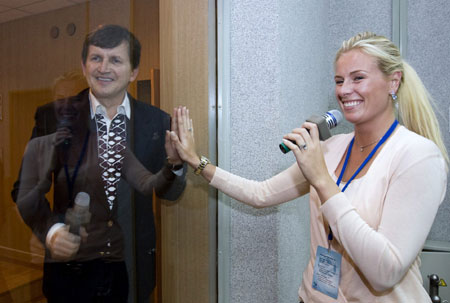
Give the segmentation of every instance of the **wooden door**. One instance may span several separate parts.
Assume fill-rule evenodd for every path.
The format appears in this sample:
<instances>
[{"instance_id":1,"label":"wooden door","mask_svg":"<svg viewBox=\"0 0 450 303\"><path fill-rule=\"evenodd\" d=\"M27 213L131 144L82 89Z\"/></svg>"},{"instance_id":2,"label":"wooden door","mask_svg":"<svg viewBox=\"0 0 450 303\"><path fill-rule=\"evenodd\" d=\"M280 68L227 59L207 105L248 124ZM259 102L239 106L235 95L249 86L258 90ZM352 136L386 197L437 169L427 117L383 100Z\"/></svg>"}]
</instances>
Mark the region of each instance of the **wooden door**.
<instances>
[{"instance_id":1,"label":"wooden door","mask_svg":"<svg viewBox=\"0 0 450 303\"><path fill-rule=\"evenodd\" d=\"M31 131L34 123L33 115L37 107L51 100L51 89L36 89L35 90L13 91L9 92L6 105L9 110L9 125L8 129L10 141L1 148L8 157L2 160L8 163L10 171L5 177L3 166L1 172L1 185L2 189L0 205L0 254L0 262L5 270L4 279L0 279L0 301L8 302L9 297L13 302L18 300L24 302L42 299L41 289L42 267L44 251L43 247L22 220L12 199L10 193L18 174L24 149L31 135Z\"/></svg>"},{"instance_id":2,"label":"wooden door","mask_svg":"<svg viewBox=\"0 0 450 303\"><path fill-rule=\"evenodd\" d=\"M172 112L174 106L185 105L189 108L194 124L198 151L208 157L208 136L209 132L208 123L208 69L208 0L165 0L160 2L160 38L161 108L168 112ZM210 259L214 253L210 249L211 233L215 233L215 226L211 226L209 222L210 216L215 216L208 211L208 185L202 178L194 175L190 167L187 176L188 184L183 196L176 204L170 203L163 203L161 207L162 257L162 299L163 303L194 302L210 302L210 291L215 288L215 277L210 274Z\"/></svg>"}]
</instances>

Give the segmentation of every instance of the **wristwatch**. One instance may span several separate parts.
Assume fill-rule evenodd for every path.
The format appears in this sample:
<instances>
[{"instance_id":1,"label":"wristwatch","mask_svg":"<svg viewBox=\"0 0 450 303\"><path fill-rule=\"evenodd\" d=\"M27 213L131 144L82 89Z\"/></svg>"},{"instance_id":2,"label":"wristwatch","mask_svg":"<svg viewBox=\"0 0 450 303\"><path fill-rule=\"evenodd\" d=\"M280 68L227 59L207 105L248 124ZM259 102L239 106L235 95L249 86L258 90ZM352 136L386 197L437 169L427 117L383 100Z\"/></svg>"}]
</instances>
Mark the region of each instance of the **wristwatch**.
<instances>
[{"instance_id":1,"label":"wristwatch","mask_svg":"<svg viewBox=\"0 0 450 303\"><path fill-rule=\"evenodd\" d=\"M204 156L201 156L200 158L200 162L198 166L194 171L195 176L196 175L199 175L207 165L211 163L209 159Z\"/></svg>"}]
</instances>

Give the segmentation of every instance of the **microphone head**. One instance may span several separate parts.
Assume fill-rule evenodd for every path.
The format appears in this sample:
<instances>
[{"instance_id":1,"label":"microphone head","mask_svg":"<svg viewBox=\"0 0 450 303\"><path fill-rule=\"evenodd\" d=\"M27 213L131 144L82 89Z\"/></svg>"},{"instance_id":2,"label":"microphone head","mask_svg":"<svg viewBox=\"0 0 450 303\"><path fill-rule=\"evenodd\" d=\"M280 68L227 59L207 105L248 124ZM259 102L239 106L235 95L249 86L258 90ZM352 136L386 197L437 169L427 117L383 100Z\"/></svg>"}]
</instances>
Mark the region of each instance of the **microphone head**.
<instances>
[{"instance_id":1,"label":"microphone head","mask_svg":"<svg viewBox=\"0 0 450 303\"><path fill-rule=\"evenodd\" d=\"M71 131L72 127L72 121L70 119L66 118L63 118L59 119L57 124L57 128L61 128L65 127L70 129Z\"/></svg>"},{"instance_id":2,"label":"microphone head","mask_svg":"<svg viewBox=\"0 0 450 303\"><path fill-rule=\"evenodd\" d=\"M325 119L327 123L329 129L331 129L335 127L343 120L343 116L341 112L337 110L334 109L329 111L325 114L323 116Z\"/></svg>"},{"instance_id":3,"label":"microphone head","mask_svg":"<svg viewBox=\"0 0 450 303\"><path fill-rule=\"evenodd\" d=\"M76 207L77 206L85 208L88 208L90 203L90 195L85 192L80 192L76 195L74 203Z\"/></svg>"},{"instance_id":4,"label":"microphone head","mask_svg":"<svg viewBox=\"0 0 450 303\"><path fill-rule=\"evenodd\" d=\"M74 202L73 208L67 209L65 216L65 224L70 225L69 232L78 235L80 234L80 227L90 222L91 214L89 211L89 207L90 199L89 195L85 192L79 192L76 196Z\"/></svg>"}]
</instances>

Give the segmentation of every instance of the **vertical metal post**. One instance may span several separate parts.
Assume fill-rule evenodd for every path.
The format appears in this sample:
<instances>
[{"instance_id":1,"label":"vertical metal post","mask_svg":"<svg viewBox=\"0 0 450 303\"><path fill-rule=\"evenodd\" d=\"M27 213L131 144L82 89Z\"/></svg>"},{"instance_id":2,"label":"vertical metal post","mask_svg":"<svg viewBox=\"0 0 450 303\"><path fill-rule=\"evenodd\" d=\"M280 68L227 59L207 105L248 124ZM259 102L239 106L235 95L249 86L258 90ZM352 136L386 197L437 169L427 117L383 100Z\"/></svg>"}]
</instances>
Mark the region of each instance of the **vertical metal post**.
<instances>
[{"instance_id":1,"label":"vertical metal post","mask_svg":"<svg viewBox=\"0 0 450 303\"><path fill-rule=\"evenodd\" d=\"M401 53L404 58L407 56L407 24L408 4L408 0L392 0L392 40L399 48Z\"/></svg>"},{"instance_id":2,"label":"vertical metal post","mask_svg":"<svg viewBox=\"0 0 450 303\"><path fill-rule=\"evenodd\" d=\"M218 138L217 142L218 150L218 156L217 163L224 169L229 170L231 154L230 149L230 77L230 20L231 16L230 7L230 1L224 0L217 0L217 104L217 130ZM218 194L218 303L226 303L230 302L230 254L231 207L230 207L231 199L220 191Z\"/></svg>"},{"instance_id":3,"label":"vertical metal post","mask_svg":"<svg viewBox=\"0 0 450 303\"><path fill-rule=\"evenodd\" d=\"M216 0L208 0L208 127L209 131L208 154L210 159L213 163L217 163L217 20L217 5ZM209 303L217 303L217 248L217 190L209 185L208 190L208 201L209 253Z\"/></svg>"}]
</instances>

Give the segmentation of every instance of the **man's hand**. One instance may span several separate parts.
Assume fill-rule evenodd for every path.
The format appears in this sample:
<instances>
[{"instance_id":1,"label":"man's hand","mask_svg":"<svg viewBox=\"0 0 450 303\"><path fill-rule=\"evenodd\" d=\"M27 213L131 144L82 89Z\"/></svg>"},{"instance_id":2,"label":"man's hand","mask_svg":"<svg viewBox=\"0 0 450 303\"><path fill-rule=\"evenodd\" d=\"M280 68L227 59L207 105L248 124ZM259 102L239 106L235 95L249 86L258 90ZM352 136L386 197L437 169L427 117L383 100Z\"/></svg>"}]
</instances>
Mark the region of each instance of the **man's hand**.
<instances>
[{"instance_id":1,"label":"man's hand","mask_svg":"<svg viewBox=\"0 0 450 303\"><path fill-rule=\"evenodd\" d=\"M73 234L69 232L69 226L65 225L55 231L51 238L48 242L48 249L50 250L52 258L62 261L67 261L71 259L78 252L80 245L81 237Z\"/></svg>"},{"instance_id":2,"label":"man's hand","mask_svg":"<svg viewBox=\"0 0 450 303\"><path fill-rule=\"evenodd\" d=\"M182 164L183 162L179 155L174 142L170 139L170 132L166 130L165 143L165 148L167 156L167 159L170 164L177 165ZM178 128L177 121L177 115L176 117L175 112L174 110L174 115L171 120L171 130L178 132L177 129Z\"/></svg>"}]
</instances>

